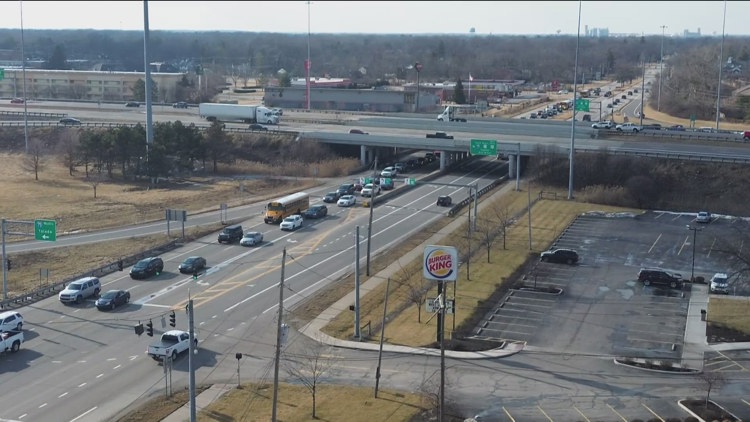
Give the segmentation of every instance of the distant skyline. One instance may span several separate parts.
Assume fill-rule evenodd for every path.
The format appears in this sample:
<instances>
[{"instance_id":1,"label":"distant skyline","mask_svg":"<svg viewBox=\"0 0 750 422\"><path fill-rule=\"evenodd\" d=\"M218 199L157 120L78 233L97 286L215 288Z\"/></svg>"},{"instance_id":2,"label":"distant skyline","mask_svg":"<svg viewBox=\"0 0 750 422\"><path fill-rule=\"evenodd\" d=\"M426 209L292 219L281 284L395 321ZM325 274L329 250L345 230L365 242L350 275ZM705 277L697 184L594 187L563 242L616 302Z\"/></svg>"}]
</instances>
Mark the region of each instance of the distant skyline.
<instances>
[{"instance_id":1,"label":"distant skyline","mask_svg":"<svg viewBox=\"0 0 750 422\"><path fill-rule=\"evenodd\" d=\"M241 2L219 1L148 1L149 26L152 31L166 30L183 31L232 31L307 34L309 7L310 33L417 34L469 34L472 27L477 35L533 35L576 34L579 2L575 1L500 1L490 2L468 1L425 2L331 1L291 1L245 1ZM581 35L585 34L585 28L607 28L610 34L662 35L662 26L666 25L665 34L681 36L685 30L696 33L699 29L702 35L721 35L724 10L724 1L681 2L661 1L583 1L581 9ZM143 30L143 1L138 1L1 1L0 6L0 28L12 29L21 27L21 8L23 8L23 29L76 29ZM727 36L750 35L750 28L745 22L750 13L750 1L728 1L725 32Z\"/></svg>"}]
</instances>

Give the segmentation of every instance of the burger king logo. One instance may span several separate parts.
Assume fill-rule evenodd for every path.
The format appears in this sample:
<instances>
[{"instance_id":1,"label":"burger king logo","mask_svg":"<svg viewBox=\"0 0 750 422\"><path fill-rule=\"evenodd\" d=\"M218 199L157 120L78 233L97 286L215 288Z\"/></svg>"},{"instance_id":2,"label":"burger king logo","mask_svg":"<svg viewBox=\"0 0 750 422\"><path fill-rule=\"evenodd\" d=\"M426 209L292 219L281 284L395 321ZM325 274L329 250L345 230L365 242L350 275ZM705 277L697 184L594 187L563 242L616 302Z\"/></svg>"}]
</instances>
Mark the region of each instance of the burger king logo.
<instances>
[{"instance_id":1,"label":"burger king logo","mask_svg":"<svg viewBox=\"0 0 750 422\"><path fill-rule=\"evenodd\" d=\"M424 274L425 278L436 280L448 280L455 281L457 272L457 252L455 248L443 246L426 246L424 256Z\"/></svg>"}]
</instances>

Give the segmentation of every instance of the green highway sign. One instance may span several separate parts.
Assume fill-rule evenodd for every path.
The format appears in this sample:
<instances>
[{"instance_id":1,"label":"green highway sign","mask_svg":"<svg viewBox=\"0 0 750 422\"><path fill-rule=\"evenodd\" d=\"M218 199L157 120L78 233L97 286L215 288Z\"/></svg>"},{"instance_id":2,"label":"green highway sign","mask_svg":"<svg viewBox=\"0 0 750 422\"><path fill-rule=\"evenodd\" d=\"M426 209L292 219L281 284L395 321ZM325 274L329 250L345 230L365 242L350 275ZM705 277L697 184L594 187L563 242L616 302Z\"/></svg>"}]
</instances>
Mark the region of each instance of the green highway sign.
<instances>
[{"instance_id":1,"label":"green highway sign","mask_svg":"<svg viewBox=\"0 0 750 422\"><path fill-rule=\"evenodd\" d=\"M35 239L45 241L56 241L56 220L34 220L35 235Z\"/></svg>"},{"instance_id":2,"label":"green highway sign","mask_svg":"<svg viewBox=\"0 0 750 422\"><path fill-rule=\"evenodd\" d=\"M575 102L575 110L578 111L582 111L589 112L590 110L589 105L590 107L590 100L584 99L576 99Z\"/></svg>"},{"instance_id":3,"label":"green highway sign","mask_svg":"<svg viewBox=\"0 0 750 422\"><path fill-rule=\"evenodd\" d=\"M486 140L472 139L470 145L470 151L471 155L493 156L497 156L497 141L493 140Z\"/></svg>"}]
</instances>

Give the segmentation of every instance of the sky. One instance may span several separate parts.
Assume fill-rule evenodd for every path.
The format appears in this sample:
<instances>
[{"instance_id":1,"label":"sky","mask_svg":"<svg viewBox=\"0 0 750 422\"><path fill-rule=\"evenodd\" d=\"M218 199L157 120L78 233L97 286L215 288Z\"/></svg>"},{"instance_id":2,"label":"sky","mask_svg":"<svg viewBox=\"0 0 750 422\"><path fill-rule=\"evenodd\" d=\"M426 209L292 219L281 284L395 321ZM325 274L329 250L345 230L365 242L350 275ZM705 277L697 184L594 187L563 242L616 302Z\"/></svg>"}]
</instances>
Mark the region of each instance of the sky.
<instances>
[{"instance_id":1,"label":"sky","mask_svg":"<svg viewBox=\"0 0 750 422\"><path fill-rule=\"evenodd\" d=\"M309 15L309 32L314 33L420 34L469 34L473 27L475 34L547 35L562 34L575 35L577 31L579 3L581 11L580 35L585 35L585 28L606 28L613 34L681 35L687 30L705 35L750 35L747 19L750 15L750 1L581 1L442 1L438 2L382 1L148 1L149 30L270 32L279 33L307 33ZM49 29L85 29L144 30L144 1L9 1L5 0L0 3L0 28Z\"/></svg>"}]
</instances>

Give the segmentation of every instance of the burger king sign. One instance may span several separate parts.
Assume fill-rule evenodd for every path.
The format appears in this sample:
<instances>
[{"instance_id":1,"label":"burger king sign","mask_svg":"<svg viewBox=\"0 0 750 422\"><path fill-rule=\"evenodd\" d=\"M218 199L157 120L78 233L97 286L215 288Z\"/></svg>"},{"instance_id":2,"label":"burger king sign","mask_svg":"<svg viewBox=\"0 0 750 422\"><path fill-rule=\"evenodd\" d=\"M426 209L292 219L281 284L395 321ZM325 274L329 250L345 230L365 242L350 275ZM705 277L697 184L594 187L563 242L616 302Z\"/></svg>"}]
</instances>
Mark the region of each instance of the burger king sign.
<instances>
[{"instance_id":1,"label":"burger king sign","mask_svg":"<svg viewBox=\"0 0 750 422\"><path fill-rule=\"evenodd\" d=\"M458 255L455 247L434 245L425 246L423 264L423 274L424 278L439 281L456 281L458 270Z\"/></svg>"}]
</instances>

